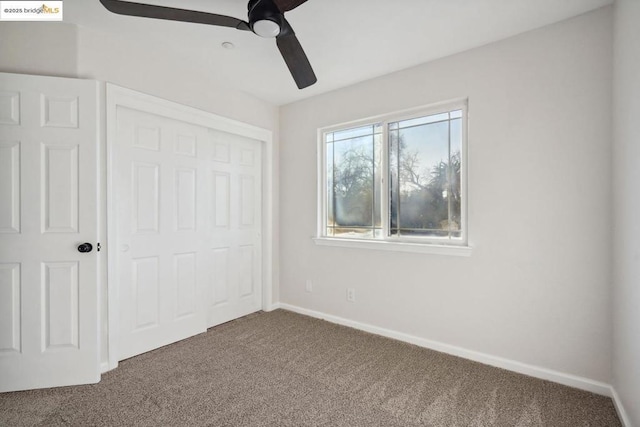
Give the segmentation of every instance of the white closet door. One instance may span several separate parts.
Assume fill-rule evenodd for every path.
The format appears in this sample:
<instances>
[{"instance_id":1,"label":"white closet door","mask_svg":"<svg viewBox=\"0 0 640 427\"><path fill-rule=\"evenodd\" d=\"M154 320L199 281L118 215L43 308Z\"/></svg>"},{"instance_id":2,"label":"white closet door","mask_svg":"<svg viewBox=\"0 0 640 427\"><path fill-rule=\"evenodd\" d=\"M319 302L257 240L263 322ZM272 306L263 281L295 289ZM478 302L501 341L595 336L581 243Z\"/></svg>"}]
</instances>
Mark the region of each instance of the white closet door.
<instances>
[{"instance_id":1,"label":"white closet door","mask_svg":"<svg viewBox=\"0 0 640 427\"><path fill-rule=\"evenodd\" d=\"M206 331L205 307L202 302L209 260L207 259L206 170L199 158L206 149L207 132L205 128L140 111L117 107L117 141L113 148L116 174L115 196L118 201L118 276L120 316L119 360L124 359Z\"/></svg>"},{"instance_id":2,"label":"white closet door","mask_svg":"<svg viewBox=\"0 0 640 427\"><path fill-rule=\"evenodd\" d=\"M181 121L168 117L167 111L185 111L181 106L144 96L145 101L135 108L118 105L116 109L117 135L112 147L113 173L112 195L116 198L117 214L116 228L119 319L118 360L124 359L203 332L210 327L262 309L262 238L261 234L262 186L261 182L262 142L192 124L183 113Z\"/></svg>"},{"instance_id":3,"label":"white closet door","mask_svg":"<svg viewBox=\"0 0 640 427\"><path fill-rule=\"evenodd\" d=\"M261 221L262 192L261 169L262 159L261 144L257 141L226 133L210 130L212 147L211 159L209 163L211 182L211 218L209 259L211 260L211 278L208 282L208 327L214 326L262 309L262 284Z\"/></svg>"},{"instance_id":4,"label":"white closet door","mask_svg":"<svg viewBox=\"0 0 640 427\"><path fill-rule=\"evenodd\" d=\"M9 74L0 74L0 392L7 391L99 382L99 322L97 262L98 212L98 83L93 81ZM91 252L78 252L78 246L86 242L94 246Z\"/></svg>"}]
</instances>

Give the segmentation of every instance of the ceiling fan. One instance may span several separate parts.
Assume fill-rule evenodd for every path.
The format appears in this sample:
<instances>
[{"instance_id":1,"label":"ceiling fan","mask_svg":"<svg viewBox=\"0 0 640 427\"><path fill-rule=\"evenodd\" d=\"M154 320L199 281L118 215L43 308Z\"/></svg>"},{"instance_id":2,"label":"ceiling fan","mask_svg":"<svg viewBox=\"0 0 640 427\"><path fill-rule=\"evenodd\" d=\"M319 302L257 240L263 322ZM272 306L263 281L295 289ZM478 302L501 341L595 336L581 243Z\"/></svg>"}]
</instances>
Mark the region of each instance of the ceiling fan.
<instances>
[{"instance_id":1,"label":"ceiling fan","mask_svg":"<svg viewBox=\"0 0 640 427\"><path fill-rule=\"evenodd\" d=\"M151 18L230 27L245 31L249 31L266 38L276 38L276 44L299 89L307 87L316 83L317 79L307 57L290 24L284 17L284 13L294 9L308 0L249 0L248 7L248 22L232 17L204 12L117 0L99 0L107 10L117 14Z\"/></svg>"}]
</instances>

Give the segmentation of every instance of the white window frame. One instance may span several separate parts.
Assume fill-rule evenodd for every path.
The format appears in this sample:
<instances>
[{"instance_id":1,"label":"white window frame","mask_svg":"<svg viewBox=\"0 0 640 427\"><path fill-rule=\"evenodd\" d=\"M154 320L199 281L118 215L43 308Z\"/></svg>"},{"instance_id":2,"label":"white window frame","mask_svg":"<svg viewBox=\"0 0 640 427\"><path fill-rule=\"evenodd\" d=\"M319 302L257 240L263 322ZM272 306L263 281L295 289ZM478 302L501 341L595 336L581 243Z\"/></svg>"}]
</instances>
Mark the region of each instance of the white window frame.
<instances>
[{"instance_id":1,"label":"white window frame","mask_svg":"<svg viewBox=\"0 0 640 427\"><path fill-rule=\"evenodd\" d=\"M468 186L467 182L468 168L468 123L469 119L468 100L464 98L429 105L326 127L318 129L318 177L317 200L317 233L314 240L317 245L353 248L387 250L405 252L413 252L463 256L471 255L468 236ZM416 236L389 236L389 172L388 168L389 156L389 123L446 112L462 109L461 186L461 238L456 240L440 238ZM382 135L381 184L381 209L383 238L346 238L326 236L327 224L327 175L325 135L332 132L375 124L382 124L383 131Z\"/></svg>"}]
</instances>

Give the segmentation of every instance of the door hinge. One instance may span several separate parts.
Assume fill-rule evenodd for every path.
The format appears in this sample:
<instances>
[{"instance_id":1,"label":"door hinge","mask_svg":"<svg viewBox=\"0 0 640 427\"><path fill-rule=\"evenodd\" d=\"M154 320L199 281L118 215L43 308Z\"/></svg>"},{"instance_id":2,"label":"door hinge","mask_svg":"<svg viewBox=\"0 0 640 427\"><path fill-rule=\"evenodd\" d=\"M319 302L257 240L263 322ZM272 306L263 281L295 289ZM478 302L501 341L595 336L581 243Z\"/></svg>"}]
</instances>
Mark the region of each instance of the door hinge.
<instances>
[{"instance_id":1,"label":"door hinge","mask_svg":"<svg viewBox=\"0 0 640 427\"><path fill-rule=\"evenodd\" d=\"M98 241L97 246L97 251L99 252L101 249L101 245Z\"/></svg>"}]
</instances>

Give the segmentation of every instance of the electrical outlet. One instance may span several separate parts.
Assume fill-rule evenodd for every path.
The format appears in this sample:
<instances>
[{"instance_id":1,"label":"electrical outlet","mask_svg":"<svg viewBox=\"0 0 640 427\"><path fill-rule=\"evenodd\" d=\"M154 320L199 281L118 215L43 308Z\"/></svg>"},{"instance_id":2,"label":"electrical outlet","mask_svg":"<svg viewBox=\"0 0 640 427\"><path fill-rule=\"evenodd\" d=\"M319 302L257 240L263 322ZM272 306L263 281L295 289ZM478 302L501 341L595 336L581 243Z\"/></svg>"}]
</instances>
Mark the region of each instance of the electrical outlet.
<instances>
[{"instance_id":1,"label":"electrical outlet","mask_svg":"<svg viewBox=\"0 0 640 427\"><path fill-rule=\"evenodd\" d=\"M347 288L347 301L350 302L355 303L355 289L353 288Z\"/></svg>"},{"instance_id":2,"label":"electrical outlet","mask_svg":"<svg viewBox=\"0 0 640 427\"><path fill-rule=\"evenodd\" d=\"M313 284L311 280L307 279L306 281L305 288L306 292L311 293L313 292Z\"/></svg>"}]
</instances>

